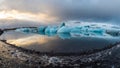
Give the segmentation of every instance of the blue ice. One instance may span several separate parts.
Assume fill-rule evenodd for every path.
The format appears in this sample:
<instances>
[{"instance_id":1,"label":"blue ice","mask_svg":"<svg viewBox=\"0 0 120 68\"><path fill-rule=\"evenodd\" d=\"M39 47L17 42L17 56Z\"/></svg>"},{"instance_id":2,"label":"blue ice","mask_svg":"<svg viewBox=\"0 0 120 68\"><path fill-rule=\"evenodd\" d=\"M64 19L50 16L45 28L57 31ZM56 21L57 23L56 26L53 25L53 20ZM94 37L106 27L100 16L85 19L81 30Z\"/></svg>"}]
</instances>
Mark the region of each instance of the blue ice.
<instances>
[{"instance_id":1,"label":"blue ice","mask_svg":"<svg viewBox=\"0 0 120 68\"><path fill-rule=\"evenodd\" d=\"M93 24L95 25L88 23L90 24L86 24L82 23L83 24L79 23L80 24L73 26L75 25L66 25L69 23L65 24L67 23L63 23L57 26L42 26L34 28L20 28L15 30L18 31L28 33L36 33L44 35L52 36L59 35L61 37L67 36L69 39L69 35L64 35L66 34L70 34L70 36L76 35L85 36L118 36L119 35L120 37L120 29L113 28L113 26L102 25L100 24L101 25L97 24Z\"/></svg>"}]
</instances>

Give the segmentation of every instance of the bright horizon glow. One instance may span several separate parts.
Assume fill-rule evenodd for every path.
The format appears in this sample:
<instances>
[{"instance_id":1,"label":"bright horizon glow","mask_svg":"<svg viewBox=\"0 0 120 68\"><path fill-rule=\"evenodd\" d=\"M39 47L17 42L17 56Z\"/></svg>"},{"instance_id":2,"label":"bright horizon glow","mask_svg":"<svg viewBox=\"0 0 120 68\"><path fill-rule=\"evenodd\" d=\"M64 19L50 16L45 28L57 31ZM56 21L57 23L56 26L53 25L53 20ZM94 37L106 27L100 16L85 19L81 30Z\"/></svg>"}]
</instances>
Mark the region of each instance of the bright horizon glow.
<instances>
[{"instance_id":1,"label":"bright horizon glow","mask_svg":"<svg viewBox=\"0 0 120 68\"><path fill-rule=\"evenodd\" d=\"M25 12L21 12L16 10L13 10L9 11L0 11L0 20L4 19L7 20L15 20L13 19L21 20L25 20L39 22L49 22L53 21L57 19L56 17L52 17L47 14L43 13L33 14L34 13Z\"/></svg>"}]
</instances>

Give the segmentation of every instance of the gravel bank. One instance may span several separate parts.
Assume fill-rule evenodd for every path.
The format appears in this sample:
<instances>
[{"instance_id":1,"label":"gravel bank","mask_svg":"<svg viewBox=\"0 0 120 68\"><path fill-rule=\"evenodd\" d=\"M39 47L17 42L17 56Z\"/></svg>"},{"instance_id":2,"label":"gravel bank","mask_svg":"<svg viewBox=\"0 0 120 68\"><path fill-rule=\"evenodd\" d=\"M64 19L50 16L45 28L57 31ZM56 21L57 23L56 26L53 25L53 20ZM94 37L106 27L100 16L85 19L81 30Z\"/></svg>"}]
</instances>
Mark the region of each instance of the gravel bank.
<instances>
[{"instance_id":1,"label":"gravel bank","mask_svg":"<svg viewBox=\"0 0 120 68\"><path fill-rule=\"evenodd\" d=\"M97 66L101 67L99 66L103 67L104 65L101 63L106 60L102 59L110 55L111 55L111 51L119 48L120 46L120 44L109 49L98 52L93 54L80 56L54 56L44 55L40 55L36 53L33 53L27 52L21 49L15 47L11 45L5 44L5 43L1 41L0 44L0 68L32 68L47 67L57 67L55 66L60 67L80 67L78 66L83 67L88 67L86 66L91 67L91 66L94 67L99 67Z\"/></svg>"}]
</instances>

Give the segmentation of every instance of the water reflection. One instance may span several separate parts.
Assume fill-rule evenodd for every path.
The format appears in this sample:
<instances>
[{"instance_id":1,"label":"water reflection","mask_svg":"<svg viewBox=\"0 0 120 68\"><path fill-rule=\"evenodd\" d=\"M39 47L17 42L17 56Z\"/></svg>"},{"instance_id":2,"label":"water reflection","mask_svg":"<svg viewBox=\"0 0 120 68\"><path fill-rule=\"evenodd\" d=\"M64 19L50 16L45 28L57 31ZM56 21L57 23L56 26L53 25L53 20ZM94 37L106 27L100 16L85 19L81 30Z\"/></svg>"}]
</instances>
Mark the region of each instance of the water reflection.
<instances>
[{"instance_id":1,"label":"water reflection","mask_svg":"<svg viewBox=\"0 0 120 68\"><path fill-rule=\"evenodd\" d=\"M62 39L70 39L71 37L71 35L66 33L67 34L59 33L58 36Z\"/></svg>"},{"instance_id":2,"label":"water reflection","mask_svg":"<svg viewBox=\"0 0 120 68\"><path fill-rule=\"evenodd\" d=\"M106 46L114 43L118 41L120 41L120 38L118 37L110 37L108 38L104 37L106 38L102 37L103 38L99 37L84 37L77 35L65 34L61 33L57 34L52 33L54 34L46 33L45 35L44 33L40 34L39 32L39 34L35 33L37 34L31 33L24 33L13 31L7 31L9 32L5 32L0 38L6 40L7 40L8 43L15 44L17 46L22 47L28 49L32 49L33 51L33 49L37 51L44 52L52 52L50 51L59 52L66 52L64 53L73 52L78 52L87 50L92 49L98 49L106 47Z\"/></svg>"}]
</instances>

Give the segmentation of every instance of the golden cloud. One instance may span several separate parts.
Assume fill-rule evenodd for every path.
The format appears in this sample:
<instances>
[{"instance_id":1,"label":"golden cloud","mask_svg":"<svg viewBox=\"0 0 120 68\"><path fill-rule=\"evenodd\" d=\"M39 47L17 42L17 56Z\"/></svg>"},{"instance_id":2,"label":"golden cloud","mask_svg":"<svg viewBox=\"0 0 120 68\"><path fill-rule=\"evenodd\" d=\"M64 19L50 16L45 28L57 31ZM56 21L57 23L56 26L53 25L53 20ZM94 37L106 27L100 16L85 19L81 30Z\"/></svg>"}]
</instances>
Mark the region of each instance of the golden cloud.
<instances>
[{"instance_id":1,"label":"golden cloud","mask_svg":"<svg viewBox=\"0 0 120 68\"><path fill-rule=\"evenodd\" d=\"M9 10L3 10L5 11L0 11L0 21L1 19L12 20L16 19L21 20L25 20L39 22L52 22L57 20L57 17L51 16L49 14L43 13L35 13L37 14L28 12L22 12L15 10L7 11Z\"/></svg>"}]
</instances>

